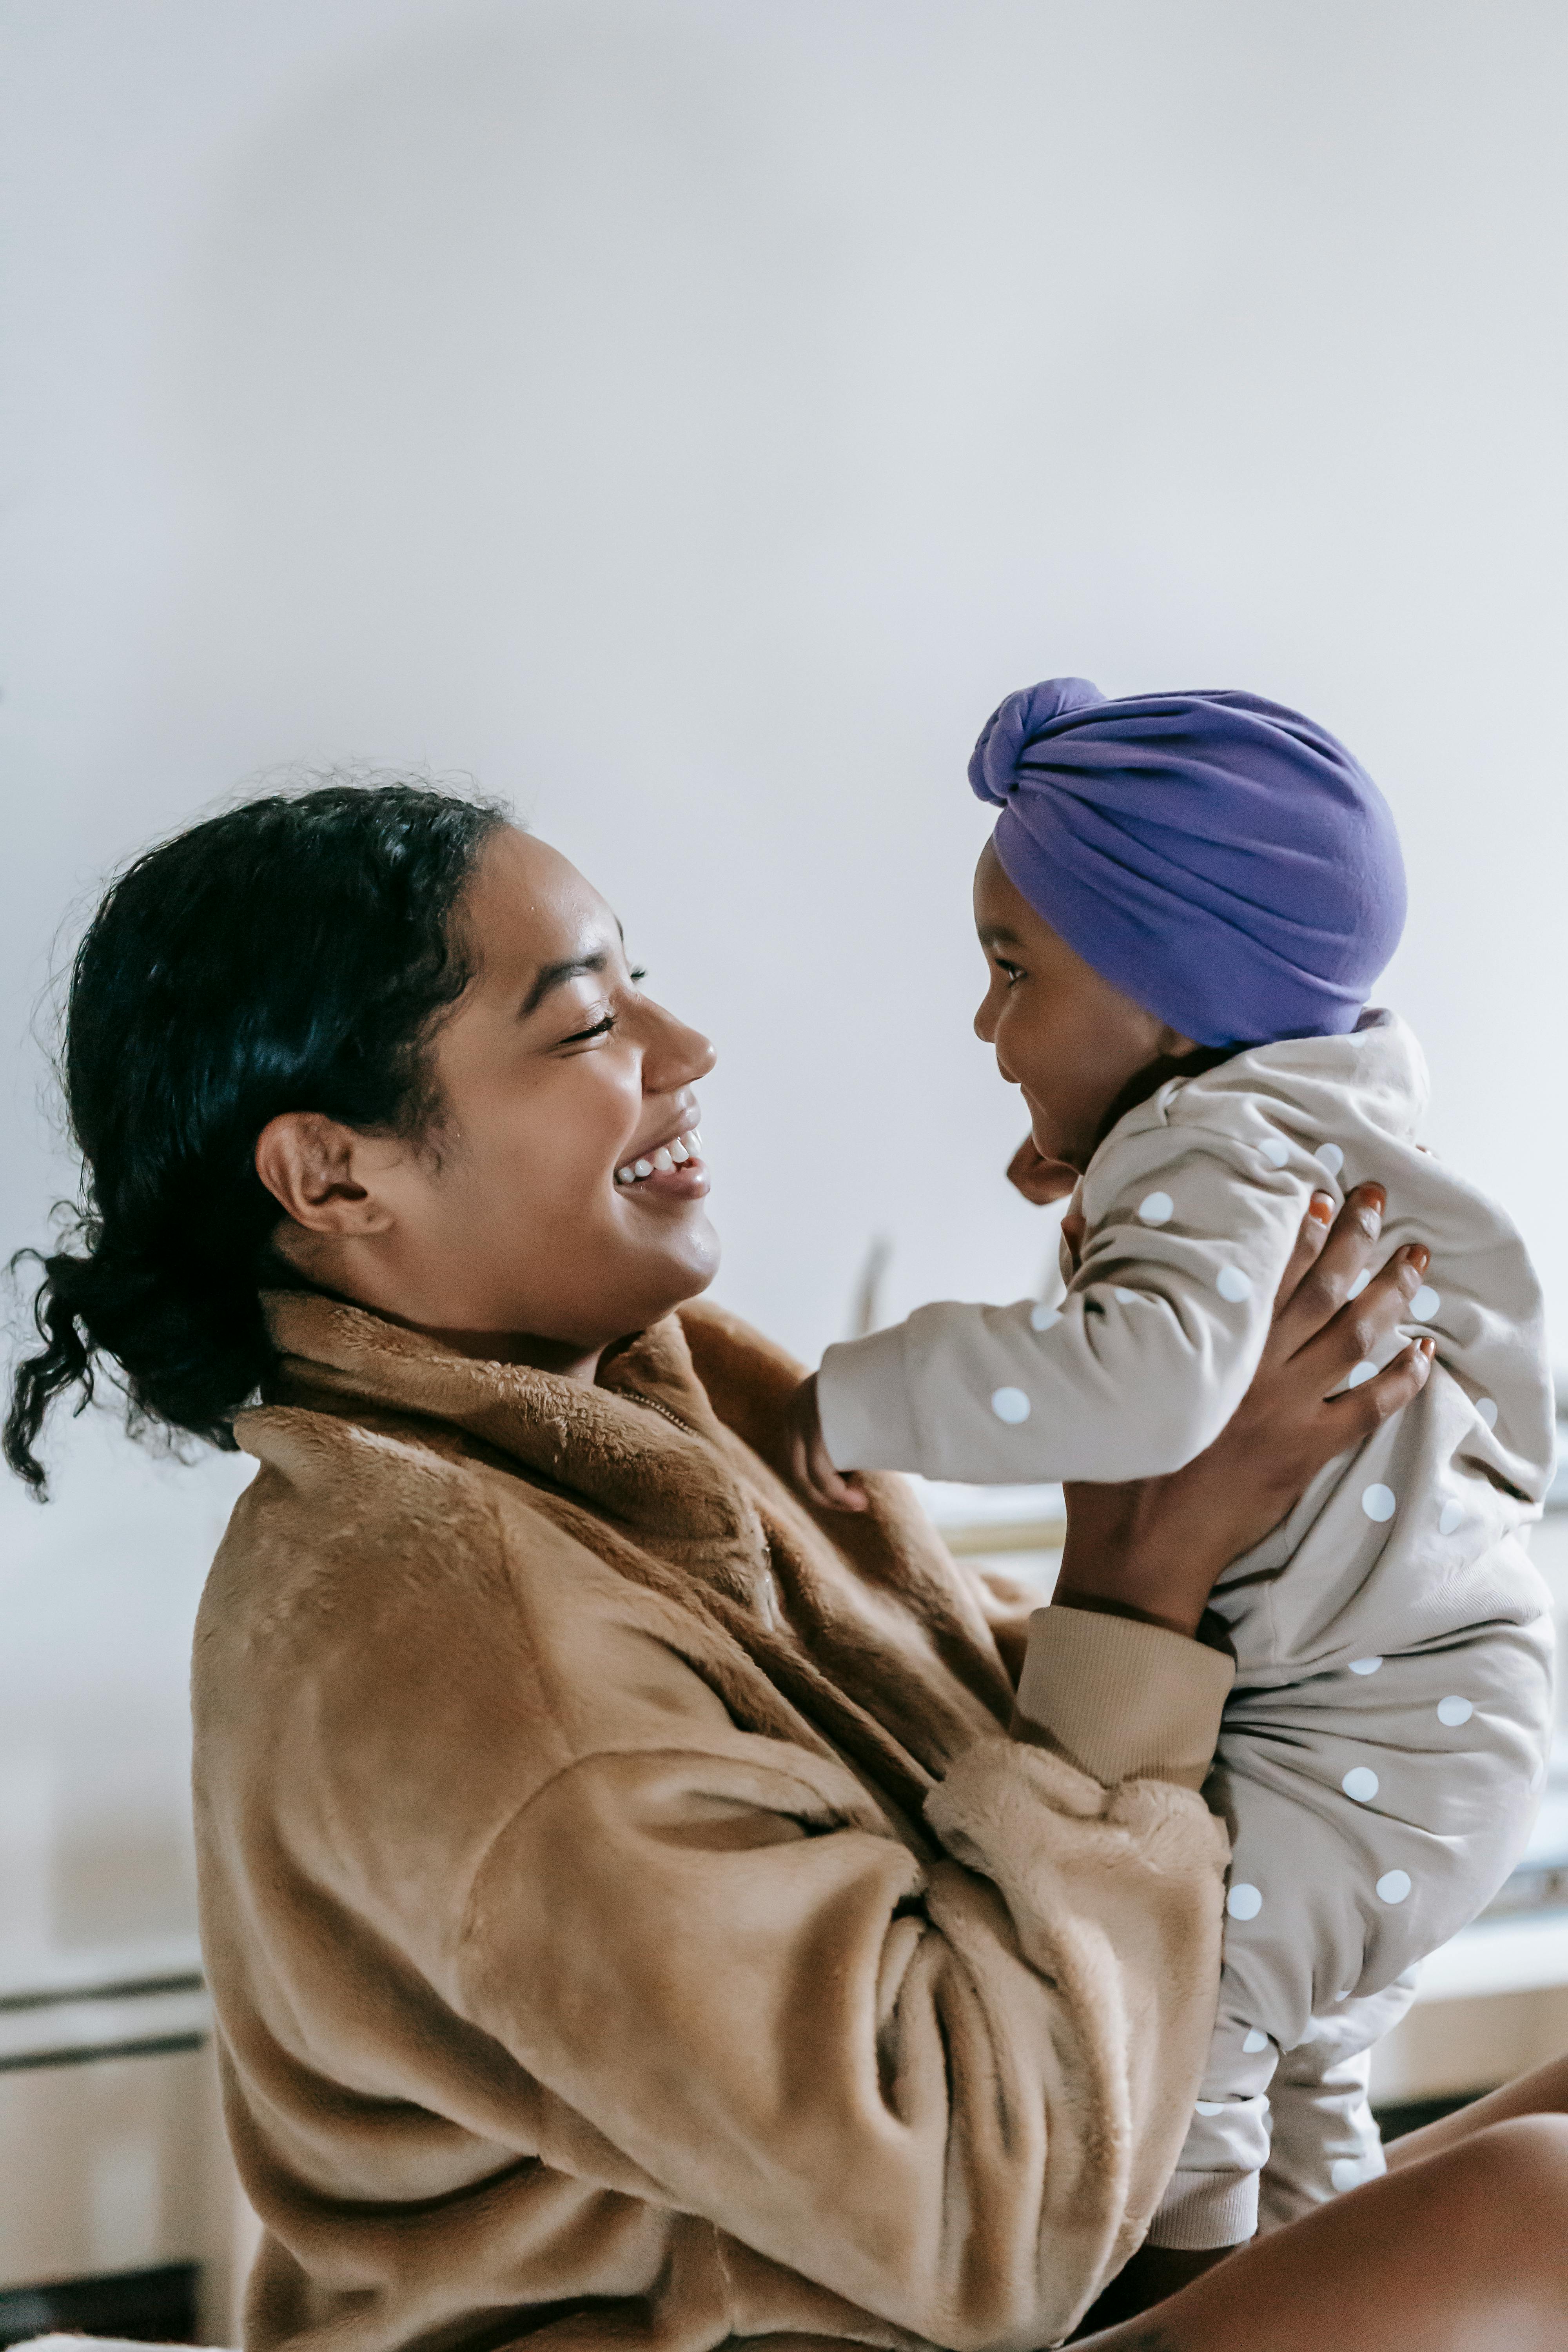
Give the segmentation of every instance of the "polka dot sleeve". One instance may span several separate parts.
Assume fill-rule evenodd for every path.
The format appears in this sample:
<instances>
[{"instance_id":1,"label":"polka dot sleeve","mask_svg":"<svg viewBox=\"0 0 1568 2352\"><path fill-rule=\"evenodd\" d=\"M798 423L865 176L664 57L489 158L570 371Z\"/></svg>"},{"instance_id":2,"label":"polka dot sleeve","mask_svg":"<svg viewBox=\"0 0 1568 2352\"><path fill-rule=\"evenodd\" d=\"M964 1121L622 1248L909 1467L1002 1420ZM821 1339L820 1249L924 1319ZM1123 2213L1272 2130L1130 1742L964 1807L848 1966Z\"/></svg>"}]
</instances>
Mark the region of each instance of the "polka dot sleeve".
<instances>
[{"instance_id":1,"label":"polka dot sleeve","mask_svg":"<svg viewBox=\"0 0 1568 2352\"><path fill-rule=\"evenodd\" d=\"M1096 1160L1082 1192L1089 1221L1079 1264L1060 1303L987 1306L944 1303L921 1307L901 1326L826 1349L817 1382L825 1444L838 1468L915 1470L931 1477L981 1483L1121 1479L1169 1473L1204 1449L1229 1419L1254 1372L1268 1329L1274 1295L1305 1209L1309 1187L1262 1160L1253 1146L1228 1137L1167 1126L1112 1141Z\"/></svg>"}]
</instances>

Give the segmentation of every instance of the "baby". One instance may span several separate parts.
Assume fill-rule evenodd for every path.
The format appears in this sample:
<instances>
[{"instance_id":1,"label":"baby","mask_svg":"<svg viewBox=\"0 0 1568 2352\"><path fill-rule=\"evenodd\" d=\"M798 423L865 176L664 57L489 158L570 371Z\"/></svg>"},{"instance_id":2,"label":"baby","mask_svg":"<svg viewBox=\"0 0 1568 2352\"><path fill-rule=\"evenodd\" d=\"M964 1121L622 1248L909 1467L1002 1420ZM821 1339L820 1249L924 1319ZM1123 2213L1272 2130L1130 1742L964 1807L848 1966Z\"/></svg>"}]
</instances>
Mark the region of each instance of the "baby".
<instances>
[{"instance_id":1,"label":"baby","mask_svg":"<svg viewBox=\"0 0 1568 2352\"><path fill-rule=\"evenodd\" d=\"M1391 814L1371 780L1337 740L1293 711L1232 691L1104 698L1085 680L1062 677L1009 698L983 732L969 772L975 793L1002 810L975 876L975 918L993 976L976 1026L1028 1105L1033 1133L1013 1172L1035 1199L1071 1192L1059 1296L1049 1303L926 1306L902 1325L830 1349L796 1402L797 1464L818 1500L849 1500L840 1473L886 1467L963 1482L1118 1481L1172 1472L1211 1444L1258 1368L1278 1285L1312 1192L1374 1181L1386 1192L1386 1239L1431 1251L1413 1326L1436 1339L1436 1363L1416 1401L1319 1477L1275 1533L1227 1571L1212 1596L1238 1662L1207 1797L1233 1833L1223 1977L1208 2076L1150 2242L1194 2251L1234 2244L1383 2169L1366 2092L1369 2049L1413 1998L1415 1965L1488 1902L1520 1855L1543 1781L1551 1721L1552 1617L1522 1542L1552 1472L1553 1419L1539 1286L1520 1237L1500 1209L1416 1145L1428 1086L1417 1042L1395 1015L1363 1004L1404 925L1404 874ZM1369 1379L1407 1342L1400 1337L1350 1377Z\"/></svg>"}]
</instances>

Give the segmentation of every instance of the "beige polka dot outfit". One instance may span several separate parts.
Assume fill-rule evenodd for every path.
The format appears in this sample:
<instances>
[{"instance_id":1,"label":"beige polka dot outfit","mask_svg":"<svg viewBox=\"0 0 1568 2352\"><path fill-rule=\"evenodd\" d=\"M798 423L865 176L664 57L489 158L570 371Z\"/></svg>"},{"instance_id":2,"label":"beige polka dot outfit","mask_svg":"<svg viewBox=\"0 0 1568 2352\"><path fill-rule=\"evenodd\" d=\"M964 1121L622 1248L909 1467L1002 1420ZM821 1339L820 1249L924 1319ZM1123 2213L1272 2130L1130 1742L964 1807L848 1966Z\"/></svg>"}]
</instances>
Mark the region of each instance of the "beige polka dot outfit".
<instances>
[{"instance_id":1,"label":"beige polka dot outfit","mask_svg":"<svg viewBox=\"0 0 1568 2352\"><path fill-rule=\"evenodd\" d=\"M1095 1156L1073 1202L1087 1221L1079 1261L1052 1302L923 1307L900 1326L826 1351L819 1381L825 1443L840 1468L900 1468L959 1481L1115 1480L1171 1471L1205 1448L1228 1420L1257 1368L1279 1281L1311 1192L1376 1180L1387 1189L1384 1251L1421 1240L1432 1258L1409 1323L1350 1377L1368 1379L1419 1330L1436 1338L1436 1363L1420 1397L1363 1445L1327 1466L1279 1530L1226 1573L1213 1599L1237 1653L1237 1675L1206 1795L1233 1833L1222 1982L1212 2056L1183 2156L1151 2232L1154 2242L1193 2249L1237 2242L1383 2168L1365 2091L1369 2048L1413 1998L1416 1963L1484 1907L1519 1858L1543 1785L1552 1713L1552 1623L1547 1596L1523 1547L1554 1465L1554 1428L1540 1288L1520 1237L1500 1208L1415 1142L1428 1091L1420 1046L1394 1014L1373 1011L1352 1035L1262 1045L1158 1093L1122 1119Z\"/></svg>"}]
</instances>

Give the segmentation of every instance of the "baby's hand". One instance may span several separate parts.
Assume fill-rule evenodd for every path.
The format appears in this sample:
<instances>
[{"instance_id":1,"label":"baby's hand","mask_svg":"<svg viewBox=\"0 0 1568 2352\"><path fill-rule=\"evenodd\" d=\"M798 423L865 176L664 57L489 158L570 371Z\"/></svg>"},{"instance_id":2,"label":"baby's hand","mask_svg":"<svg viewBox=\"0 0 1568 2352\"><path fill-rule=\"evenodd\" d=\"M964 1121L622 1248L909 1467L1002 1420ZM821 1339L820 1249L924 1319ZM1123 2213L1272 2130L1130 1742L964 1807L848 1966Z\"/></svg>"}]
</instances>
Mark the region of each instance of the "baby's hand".
<instances>
[{"instance_id":1,"label":"baby's hand","mask_svg":"<svg viewBox=\"0 0 1568 2352\"><path fill-rule=\"evenodd\" d=\"M823 1441L818 1407L816 1375L803 1380L786 1411L786 1441L790 1475L802 1495L820 1507L844 1511L863 1511L869 1501L858 1477L840 1474L832 1463Z\"/></svg>"},{"instance_id":2,"label":"baby's hand","mask_svg":"<svg viewBox=\"0 0 1568 2352\"><path fill-rule=\"evenodd\" d=\"M1008 1181L1030 1202L1041 1206L1051 1203L1074 1191L1078 1173L1065 1162L1047 1159L1040 1153L1031 1135L1026 1136L1012 1158L1007 1170Z\"/></svg>"}]
</instances>

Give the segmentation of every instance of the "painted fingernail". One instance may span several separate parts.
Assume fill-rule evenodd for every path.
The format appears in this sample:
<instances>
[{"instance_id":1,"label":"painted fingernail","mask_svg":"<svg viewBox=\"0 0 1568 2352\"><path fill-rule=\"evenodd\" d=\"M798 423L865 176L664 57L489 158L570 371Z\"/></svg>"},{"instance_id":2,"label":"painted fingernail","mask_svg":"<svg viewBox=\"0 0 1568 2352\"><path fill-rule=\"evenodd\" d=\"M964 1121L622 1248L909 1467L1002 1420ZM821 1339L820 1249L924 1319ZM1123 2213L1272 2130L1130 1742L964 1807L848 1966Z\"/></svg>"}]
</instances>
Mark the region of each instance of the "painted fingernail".
<instances>
[{"instance_id":1,"label":"painted fingernail","mask_svg":"<svg viewBox=\"0 0 1568 2352\"><path fill-rule=\"evenodd\" d=\"M1430 1262L1430 1253L1424 1244L1410 1244L1406 1252L1407 1262L1419 1273L1425 1274Z\"/></svg>"},{"instance_id":2,"label":"painted fingernail","mask_svg":"<svg viewBox=\"0 0 1568 2352\"><path fill-rule=\"evenodd\" d=\"M1334 1213L1332 1197L1323 1192L1314 1192L1310 1199L1308 1215L1315 1221L1325 1225L1331 1223Z\"/></svg>"},{"instance_id":3,"label":"painted fingernail","mask_svg":"<svg viewBox=\"0 0 1568 2352\"><path fill-rule=\"evenodd\" d=\"M1381 1217L1386 1206L1386 1190L1380 1182L1369 1182L1358 1188Z\"/></svg>"}]
</instances>

